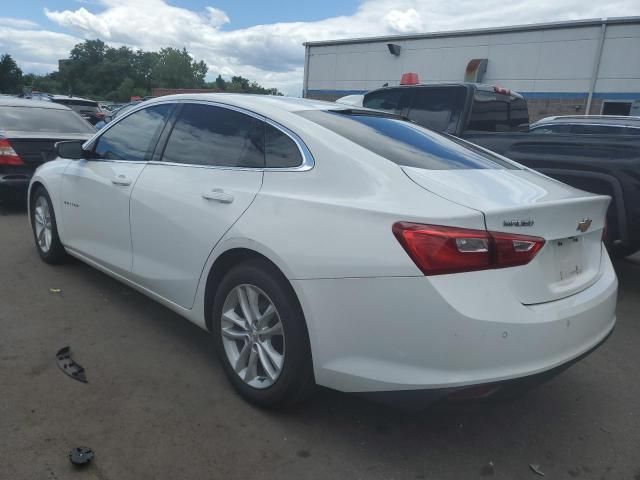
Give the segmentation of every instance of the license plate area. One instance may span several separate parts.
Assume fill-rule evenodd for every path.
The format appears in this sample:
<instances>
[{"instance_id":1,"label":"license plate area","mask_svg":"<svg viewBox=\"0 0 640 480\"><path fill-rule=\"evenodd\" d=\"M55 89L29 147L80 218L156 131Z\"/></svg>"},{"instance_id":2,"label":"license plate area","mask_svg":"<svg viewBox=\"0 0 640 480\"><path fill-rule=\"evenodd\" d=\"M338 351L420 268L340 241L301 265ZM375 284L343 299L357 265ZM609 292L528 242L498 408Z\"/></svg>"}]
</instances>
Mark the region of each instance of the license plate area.
<instances>
[{"instance_id":1,"label":"license plate area","mask_svg":"<svg viewBox=\"0 0 640 480\"><path fill-rule=\"evenodd\" d=\"M555 244L555 258L558 269L557 281L561 283L570 283L581 277L584 272L584 247L582 237L570 237L553 241Z\"/></svg>"}]
</instances>

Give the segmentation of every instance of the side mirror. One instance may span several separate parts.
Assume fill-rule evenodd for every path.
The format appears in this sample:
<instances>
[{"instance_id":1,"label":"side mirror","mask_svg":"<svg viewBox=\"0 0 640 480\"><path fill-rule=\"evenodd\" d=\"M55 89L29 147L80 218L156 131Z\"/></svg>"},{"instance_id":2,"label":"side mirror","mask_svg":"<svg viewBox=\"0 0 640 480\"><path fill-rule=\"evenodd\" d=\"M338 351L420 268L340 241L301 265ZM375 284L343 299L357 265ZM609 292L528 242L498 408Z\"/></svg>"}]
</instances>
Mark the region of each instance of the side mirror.
<instances>
[{"instance_id":1,"label":"side mirror","mask_svg":"<svg viewBox=\"0 0 640 480\"><path fill-rule=\"evenodd\" d=\"M88 151L83 150L82 146L85 141L79 140L72 140L70 141L62 141L55 143L54 147L56 156L63 158L77 160L88 158Z\"/></svg>"}]
</instances>

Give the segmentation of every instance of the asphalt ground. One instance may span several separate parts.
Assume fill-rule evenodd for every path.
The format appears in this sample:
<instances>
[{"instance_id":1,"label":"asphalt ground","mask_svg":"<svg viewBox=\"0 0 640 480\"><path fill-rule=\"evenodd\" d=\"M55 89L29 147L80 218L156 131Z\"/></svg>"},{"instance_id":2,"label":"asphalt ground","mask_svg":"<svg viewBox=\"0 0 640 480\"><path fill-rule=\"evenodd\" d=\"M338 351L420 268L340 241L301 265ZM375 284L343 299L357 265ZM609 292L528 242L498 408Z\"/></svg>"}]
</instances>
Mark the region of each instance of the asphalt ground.
<instances>
[{"instance_id":1,"label":"asphalt ground","mask_svg":"<svg viewBox=\"0 0 640 480\"><path fill-rule=\"evenodd\" d=\"M640 479L640 258L615 262L620 281L617 329L606 343L593 354L522 398L505 402L437 407L417 412L376 404L354 396L323 389L309 402L284 412L262 411L247 404L232 391L215 356L209 334L151 300L78 261L57 268L42 263L35 251L25 212L18 208L0 208L0 479L86 479L115 480L136 479L412 479L459 480L481 478L510 479L537 479L529 464L535 464L550 479ZM86 369L87 385L67 377L56 366L55 352L69 344L75 359ZM78 469L68 461L68 452L75 446L91 446L96 456L88 468Z\"/></svg>"}]
</instances>

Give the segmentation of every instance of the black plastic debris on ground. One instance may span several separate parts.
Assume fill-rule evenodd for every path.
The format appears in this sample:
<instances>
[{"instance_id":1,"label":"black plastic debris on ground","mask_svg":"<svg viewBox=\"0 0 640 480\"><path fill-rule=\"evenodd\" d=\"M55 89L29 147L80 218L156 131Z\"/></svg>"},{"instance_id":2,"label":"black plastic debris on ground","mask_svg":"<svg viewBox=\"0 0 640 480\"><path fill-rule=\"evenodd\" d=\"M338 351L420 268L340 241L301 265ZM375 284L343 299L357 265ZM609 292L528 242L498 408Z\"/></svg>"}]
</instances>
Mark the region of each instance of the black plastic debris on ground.
<instances>
[{"instance_id":1,"label":"black plastic debris on ground","mask_svg":"<svg viewBox=\"0 0 640 480\"><path fill-rule=\"evenodd\" d=\"M69 345L59 350L56 355L56 361L58 366L64 373L73 378L84 383L88 383L85 373L85 369L74 361L71 357L70 349Z\"/></svg>"},{"instance_id":2,"label":"black plastic debris on ground","mask_svg":"<svg viewBox=\"0 0 640 480\"><path fill-rule=\"evenodd\" d=\"M536 474L540 476L545 476L545 473L540 469L540 465L536 464L529 464L530 469Z\"/></svg>"},{"instance_id":3,"label":"black plastic debris on ground","mask_svg":"<svg viewBox=\"0 0 640 480\"><path fill-rule=\"evenodd\" d=\"M75 447L70 451L69 456L70 461L75 465L79 466L83 466L87 464L91 461L94 456L94 453L92 449L87 447Z\"/></svg>"}]
</instances>

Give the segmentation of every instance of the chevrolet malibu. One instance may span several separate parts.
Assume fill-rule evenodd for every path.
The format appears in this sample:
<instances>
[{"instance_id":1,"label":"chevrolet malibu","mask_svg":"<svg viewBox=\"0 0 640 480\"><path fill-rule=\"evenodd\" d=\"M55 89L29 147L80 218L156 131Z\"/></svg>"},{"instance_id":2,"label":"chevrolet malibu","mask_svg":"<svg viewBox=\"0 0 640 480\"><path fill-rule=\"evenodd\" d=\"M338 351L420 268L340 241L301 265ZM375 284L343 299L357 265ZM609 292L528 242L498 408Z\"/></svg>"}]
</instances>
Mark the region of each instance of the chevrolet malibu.
<instances>
[{"instance_id":1,"label":"chevrolet malibu","mask_svg":"<svg viewBox=\"0 0 640 480\"><path fill-rule=\"evenodd\" d=\"M245 399L262 406L285 406L308 395L315 385L382 396L412 392L430 397L490 395L504 387L558 372L600 345L614 328L617 280L602 241L609 198L577 190L469 143L431 131L396 116L357 107L290 98L226 94L166 96L143 103L109 125L87 142L61 142L56 146L58 158L38 168L29 186L30 218L38 254L46 263L57 264L71 255L133 287L210 332L230 382Z\"/></svg>"}]
</instances>

